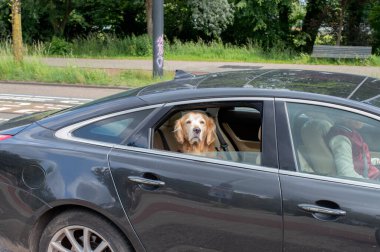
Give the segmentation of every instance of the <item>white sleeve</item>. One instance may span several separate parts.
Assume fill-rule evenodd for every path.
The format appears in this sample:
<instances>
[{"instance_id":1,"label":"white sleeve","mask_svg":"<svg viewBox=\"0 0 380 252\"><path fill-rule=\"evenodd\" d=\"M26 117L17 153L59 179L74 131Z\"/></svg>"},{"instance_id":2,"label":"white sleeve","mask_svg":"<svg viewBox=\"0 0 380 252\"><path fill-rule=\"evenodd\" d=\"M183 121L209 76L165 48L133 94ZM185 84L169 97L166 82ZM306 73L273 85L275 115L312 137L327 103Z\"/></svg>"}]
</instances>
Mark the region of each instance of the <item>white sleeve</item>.
<instances>
[{"instance_id":1,"label":"white sleeve","mask_svg":"<svg viewBox=\"0 0 380 252\"><path fill-rule=\"evenodd\" d=\"M337 175L342 176L358 178L363 178L362 176L357 173L354 169L353 159L352 154L352 147L351 142L348 137L343 136L341 135L337 135L330 140L329 144L334 156L334 159L337 171Z\"/></svg>"},{"instance_id":2,"label":"white sleeve","mask_svg":"<svg viewBox=\"0 0 380 252\"><path fill-rule=\"evenodd\" d=\"M371 161L372 165L379 165L380 163L380 159L378 158L371 158Z\"/></svg>"}]
</instances>

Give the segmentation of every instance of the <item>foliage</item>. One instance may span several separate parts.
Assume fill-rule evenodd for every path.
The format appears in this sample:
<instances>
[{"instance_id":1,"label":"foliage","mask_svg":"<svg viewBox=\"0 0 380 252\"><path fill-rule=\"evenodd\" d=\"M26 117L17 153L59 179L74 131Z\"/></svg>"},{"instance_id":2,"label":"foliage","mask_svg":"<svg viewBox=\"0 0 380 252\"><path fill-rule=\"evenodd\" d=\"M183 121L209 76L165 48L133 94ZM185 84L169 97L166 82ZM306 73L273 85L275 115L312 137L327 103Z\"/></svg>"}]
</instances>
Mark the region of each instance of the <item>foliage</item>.
<instances>
[{"instance_id":1,"label":"foliage","mask_svg":"<svg viewBox=\"0 0 380 252\"><path fill-rule=\"evenodd\" d=\"M328 34L322 35L324 34L318 34L316 40L315 39L315 44L320 45L335 45L335 39L332 35Z\"/></svg>"},{"instance_id":2,"label":"foliage","mask_svg":"<svg viewBox=\"0 0 380 252\"><path fill-rule=\"evenodd\" d=\"M9 32L11 23L10 20L11 16L9 2L0 0L0 40L2 40L6 39L10 37L10 33Z\"/></svg>"},{"instance_id":3,"label":"foliage","mask_svg":"<svg viewBox=\"0 0 380 252\"><path fill-rule=\"evenodd\" d=\"M292 3L297 1L295 0L274 0L270 1L258 0L234 0L235 12L234 22L222 35L222 39L237 44L245 44L250 40L258 44L265 50L278 46L289 46L290 36L292 27L298 20L298 16L295 15L293 20L289 19L292 12Z\"/></svg>"},{"instance_id":4,"label":"foliage","mask_svg":"<svg viewBox=\"0 0 380 252\"><path fill-rule=\"evenodd\" d=\"M369 21L373 30L373 38L374 52L378 55L380 55L380 2L379 0L375 2L369 14Z\"/></svg>"},{"instance_id":5,"label":"foliage","mask_svg":"<svg viewBox=\"0 0 380 252\"><path fill-rule=\"evenodd\" d=\"M71 44L63 39L57 37L53 37L51 43L50 41L49 50L49 54L54 55L66 55L70 53L71 51Z\"/></svg>"},{"instance_id":6,"label":"foliage","mask_svg":"<svg viewBox=\"0 0 380 252\"><path fill-rule=\"evenodd\" d=\"M191 40L197 37L197 31L194 30L192 25L189 21L191 18L191 10L188 6L187 1L179 0L166 0L164 3L164 30L165 34L170 41L172 41L175 39L180 39L183 41Z\"/></svg>"},{"instance_id":7,"label":"foliage","mask_svg":"<svg viewBox=\"0 0 380 252\"><path fill-rule=\"evenodd\" d=\"M342 37L342 44L351 45L364 45L371 44L375 49L380 47L378 20L380 19L378 12L379 0L226 0L164 0L165 25L164 29L166 38L172 42L178 39L182 42L202 40L208 42L218 40L226 44L245 46L252 42L266 52L274 50L302 50L309 53L314 43L335 43L338 37ZM74 47L78 44L84 44L90 48L83 48L89 55L111 51L118 55L127 50L129 55L144 56L151 54L151 43L147 38L141 39L140 35L147 34L145 0L22 0L22 20L24 41L29 45L40 41L45 44L51 41L55 54L70 54L69 45L62 43L74 43L70 46ZM0 40L10 39L11 31L9 0L0 0ZM322 26L330 29L327 33L319 34ZM64 39L57 42L53 37ZM75 48L71 50L80 50Z\"/></svg>"},{"instance_id":8,"label":"foliage","mask_svg":"<svg viewBox=\"0 0 380 252\"><path fill-rule=\"evenodd\" d=\"M148 35L135 36L135 35L130 36L123 38L119 38L115 35L104 33L94 33L89 36L85 38L78 38L73 40L72 53L75 55L87 57L91 56L96 57L110 57L114 56L118 57L123 55L128 56L152 56L152 41Z\"/></svg>"},{"instance_id":9,"label":"foliage","mask_svg":"<svg viewBox=\"0 0 380 252\"><path fill-rule=\"evenodd\" d=\"M189 5L192 12L191 17L191 21L195 30L203 31L208 37L215 38L219 38L222 31L226 29L228 25L232 23L233 19L233 10L231 6L227 0L215 0L211 1L201 0L189 0Z\"/></svg>"}]
</instances>

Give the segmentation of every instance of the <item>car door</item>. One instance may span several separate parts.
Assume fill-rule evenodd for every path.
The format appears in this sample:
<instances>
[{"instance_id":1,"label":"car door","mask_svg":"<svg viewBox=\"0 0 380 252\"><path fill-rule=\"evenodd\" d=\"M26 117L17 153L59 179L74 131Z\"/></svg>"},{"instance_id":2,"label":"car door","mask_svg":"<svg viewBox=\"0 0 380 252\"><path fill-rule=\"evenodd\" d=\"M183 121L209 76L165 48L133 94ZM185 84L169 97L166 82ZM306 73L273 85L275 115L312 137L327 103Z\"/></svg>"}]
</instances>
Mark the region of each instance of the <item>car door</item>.
<instances>
[{"instance_id":1,"label":"car door","mask_svg":"<svg viewBox=\"0 0 380 252\"><path fill-rule=\"evenodd\" d=\"M281 165L280 178L283 200L284 222L284 250L293 251L379 251L380 231L380 188L378 180L374 180L362 177L357 172L344 174L336 153L332 151L332 139L329 134L338 122L350 118L367 125L359 130L367 141L377 142L369 145L373 157L377 155L379 147L380 129L379 117L357 110L341 106L317 102L311 102L292 100L278 100L276 104L276 118L279 144L279 156ZM338 150L344 150L342 145Z\"/></svg>"},{"instance_id":2,"label":"car door","mask_svg":"<svg viewBox=\"0 0 380 252\"><path fill-rule=\"evenodd\" d=\"M136 232L147 251L282 251L282 224L280 191L278 178L273 109L273 101L269 99L263 102L263 134L262 160L261 165L241 163L173 152L150 149L148 143L144 149L144 144L134 138L128 144L135 146L137 142L138 147L126 146L116 146L109 155L109 162L117 190L126 213ZM152 121L147 127L137 134L143 139L153 139L153 133L149 137L143 136L152 131L156 122ZM174 108L168 104L158 115L155 120L159 119ZM196 100L189 103L197 104Z\"/></svg>"}]
</instances>

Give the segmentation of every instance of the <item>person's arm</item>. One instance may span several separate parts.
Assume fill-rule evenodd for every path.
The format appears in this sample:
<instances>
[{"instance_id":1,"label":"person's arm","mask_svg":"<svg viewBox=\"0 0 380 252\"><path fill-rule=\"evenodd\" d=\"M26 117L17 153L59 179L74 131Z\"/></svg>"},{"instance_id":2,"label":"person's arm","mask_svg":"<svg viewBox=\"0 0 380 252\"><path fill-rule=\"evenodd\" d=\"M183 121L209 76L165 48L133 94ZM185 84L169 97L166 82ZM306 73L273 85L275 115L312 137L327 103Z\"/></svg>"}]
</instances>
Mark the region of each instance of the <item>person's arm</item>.
<instances>
[{"instance_id":1,"label":"person's arm","mask_svg":"<svg viewBox=\"0 0 380 252\"><path fill-rule=\"evenodd\" d=\"M380 159L378 158L371 158L371 161L372 165L380 165Z\"/></svg>"},{"instance_id":2,"label":"person's arm","mask_svg":"<svg viewBox=\"0 0 380 252\"><path fill-rule=\"evenodd\" d=\"M329 144L334 156L335 163L337 171L337 175L342 176L358 178L363 178L363 176L362 176L355 171L353 162L352 149L351 141L346 137L341 135L337 135L339 136L336 136L331 139Z\"/></svg>"}]
</instances>

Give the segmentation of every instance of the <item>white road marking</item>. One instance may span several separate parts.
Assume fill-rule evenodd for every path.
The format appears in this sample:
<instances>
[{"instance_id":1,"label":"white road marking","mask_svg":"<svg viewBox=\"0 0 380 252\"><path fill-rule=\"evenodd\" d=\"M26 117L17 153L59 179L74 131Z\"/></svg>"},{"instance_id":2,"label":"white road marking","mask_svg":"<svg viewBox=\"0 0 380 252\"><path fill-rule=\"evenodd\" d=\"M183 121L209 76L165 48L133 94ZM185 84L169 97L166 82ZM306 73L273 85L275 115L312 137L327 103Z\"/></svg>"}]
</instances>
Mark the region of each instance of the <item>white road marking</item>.
<instances>
[{"instance_id":1,"label":"white road marking","mask_svg":"<svg viewBox=\"0 0 380 252\"><path fill-rule=\"evenodd\" d=\"M21 114L30 113L48 110L52 110L68 108L75 105L79 105L91 101L91 99L75 98L64 97L46 96L20 95L6 94L0 94L0 111L6 111L6 113L14 113Z\"/></svg>"},{"instance_id":2,"label":"white road marking","mask_svg":"<svg viewBox=\"0 0 380 252\"><path fill-rule=\"evenodd\" d=\"M18 110L13 112L15 113L24 114L37 112L42 110L28 109L22 109L24 110Z\"/></svg>"},{"instance_id":3,"label":"white road marking","mask_svg":"<svg viewBox=\"0 0 380 252\"><path fill-rule=\"evenodd\" d=\"M0 94L0 100L24 101L37 102L42 102L47 103L45 102L62 103L72 103L79 104L91 101L91 99L79 98L62 97L50 96L44 96L24 95L4 94Z\"/></svg>"}]
</instances>

